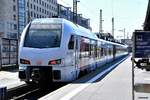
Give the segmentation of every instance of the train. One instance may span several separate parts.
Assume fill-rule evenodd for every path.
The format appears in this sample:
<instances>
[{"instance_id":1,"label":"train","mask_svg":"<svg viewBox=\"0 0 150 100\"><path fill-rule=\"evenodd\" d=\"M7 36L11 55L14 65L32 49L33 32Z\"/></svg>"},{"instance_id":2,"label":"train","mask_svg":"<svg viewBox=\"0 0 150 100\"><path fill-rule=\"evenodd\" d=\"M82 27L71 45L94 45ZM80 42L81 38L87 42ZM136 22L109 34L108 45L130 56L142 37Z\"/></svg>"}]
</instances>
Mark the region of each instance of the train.
<instances>
[{"instance_id":1,"label":"train","mask_svg":"<svg viewBox=\"0 0 150 100\"><path fill-rule=\"evenodd\" d=\"M35 19L28 24L24 29L21 35L20 43L19 48L19 55L18 59L19 63L19 76L20 80L29 83L35 82L42 83L47 84L45 83L60 82L70 82L77 79L79 76L85 73L90 72L102 66L128 54L127 49L127 45L112 42L104 40L99 38L93 33L89 30L62 18L38 18L40 19Z\"/></svg>"}]
</instances>

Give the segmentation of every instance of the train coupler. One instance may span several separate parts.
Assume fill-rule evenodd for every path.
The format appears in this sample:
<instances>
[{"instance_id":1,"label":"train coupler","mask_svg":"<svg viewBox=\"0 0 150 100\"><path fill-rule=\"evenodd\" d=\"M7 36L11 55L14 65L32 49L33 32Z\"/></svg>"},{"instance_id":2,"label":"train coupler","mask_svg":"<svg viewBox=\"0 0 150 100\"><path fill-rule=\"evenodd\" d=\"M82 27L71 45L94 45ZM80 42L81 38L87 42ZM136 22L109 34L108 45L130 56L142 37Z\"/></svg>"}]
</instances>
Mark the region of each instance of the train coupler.
<instances>
[{"instance_id":1,"label":"train coupler","mask_svg":"<svg viewBox=\"0 0 150 100\"><path fill-rule=\"evenodd\" d=\"M39 68L34 68L32 71L31 75L32 81L36 82L37 84L40 79L40 77L41 77Z\"/></svg>"}]
</instances>

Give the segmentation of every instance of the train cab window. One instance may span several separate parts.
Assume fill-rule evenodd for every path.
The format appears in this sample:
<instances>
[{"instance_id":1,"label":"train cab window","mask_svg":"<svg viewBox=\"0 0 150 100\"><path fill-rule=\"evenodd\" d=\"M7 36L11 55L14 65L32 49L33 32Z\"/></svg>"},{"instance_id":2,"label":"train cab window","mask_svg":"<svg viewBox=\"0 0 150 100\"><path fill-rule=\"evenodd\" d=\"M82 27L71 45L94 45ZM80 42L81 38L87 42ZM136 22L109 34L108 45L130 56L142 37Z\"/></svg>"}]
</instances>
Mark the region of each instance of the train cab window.
<instances>
[{"instance_id":1,"label":"train cab window","mask_svg":"<svg viewBox=\"0 0 150 100\"><path fill-rule=\"evenodd\" d=\"M68 46L68 49L74 49L74 45L75 37L72 35L71 35Z\"/></svg>"},{"instance_id":2,"label":"train cab window","mask_svg":"<svg viewBox=\"0 0 150 100\"><path fill-rule=\"evenodd\" d=\"M24 47L39 48L53 48L60 47L61 39L61 25L59 24L42 24L34 23L32 24L31 24L27 32L26 33L24 44Z\"/></svg>"}]
</instances>

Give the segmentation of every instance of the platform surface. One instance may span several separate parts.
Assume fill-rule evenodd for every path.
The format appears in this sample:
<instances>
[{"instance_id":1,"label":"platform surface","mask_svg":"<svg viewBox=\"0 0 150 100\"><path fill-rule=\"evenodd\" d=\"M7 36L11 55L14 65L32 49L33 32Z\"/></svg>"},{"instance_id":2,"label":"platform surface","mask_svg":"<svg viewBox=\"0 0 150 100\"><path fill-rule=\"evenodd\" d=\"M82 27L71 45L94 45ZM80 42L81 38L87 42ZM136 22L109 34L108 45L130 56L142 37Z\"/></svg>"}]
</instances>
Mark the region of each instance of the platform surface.
<instances>
[{"instance_id":1,"label":"platform surface","mask_svg":"<svg viewBox=\"0 0 150 100\"><path fill-rule=\"evenodd\" d=\"M93 83L91 83L91 85L83 90L83 91L79 93L70 100L74 100L105 100L132 100L132 70L130 58L128 58L118 66L103 79L100 81Z\"/></svg>"},{"instance_id":2,"label":"platform surface","mask_svg":"<svg viewBox=\"0 0 150 100\"><path fill-rule=\"evenodd\" d=\"M25 82L21 82L19 78L18 77L18 71L12 70L14 71L0 71L0 86L6 86L8 90L9 89L25 84Z\"/></svg>"},{"instance_id":3,"label":"platform surface","mask_svg":"<svg viewBox=\"0 0 150 100\"><path fill-rule=\"evenodd\" d=\"M97 80L96 82L90 83L71 83L51 93L40 99L41 100L77 100L132 100L132 64L130 59L132 59L129 56L128 58L117 66L117 67L101 80Z\"/></svg>"}]
</instances>

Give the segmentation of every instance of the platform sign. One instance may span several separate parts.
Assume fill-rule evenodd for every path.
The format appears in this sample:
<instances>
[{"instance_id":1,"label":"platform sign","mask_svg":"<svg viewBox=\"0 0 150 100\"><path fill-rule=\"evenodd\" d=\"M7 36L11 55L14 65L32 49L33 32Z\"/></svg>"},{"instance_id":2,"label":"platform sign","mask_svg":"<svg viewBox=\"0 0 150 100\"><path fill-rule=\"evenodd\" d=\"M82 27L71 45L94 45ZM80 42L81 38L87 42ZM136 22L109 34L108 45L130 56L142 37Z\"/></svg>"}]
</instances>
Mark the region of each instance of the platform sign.
<instances>
[{"instance_id":1,"label":"platform sign","mask_svg":"<svg viewBox=\"0 0 150 100\"><path fill-rule=\"evenodd\" d=\"M133 43L134 41L133 46L133 54L134 58L150 58L150 31L135 31L133 34Z\"/></svg>"}]
</instances>

